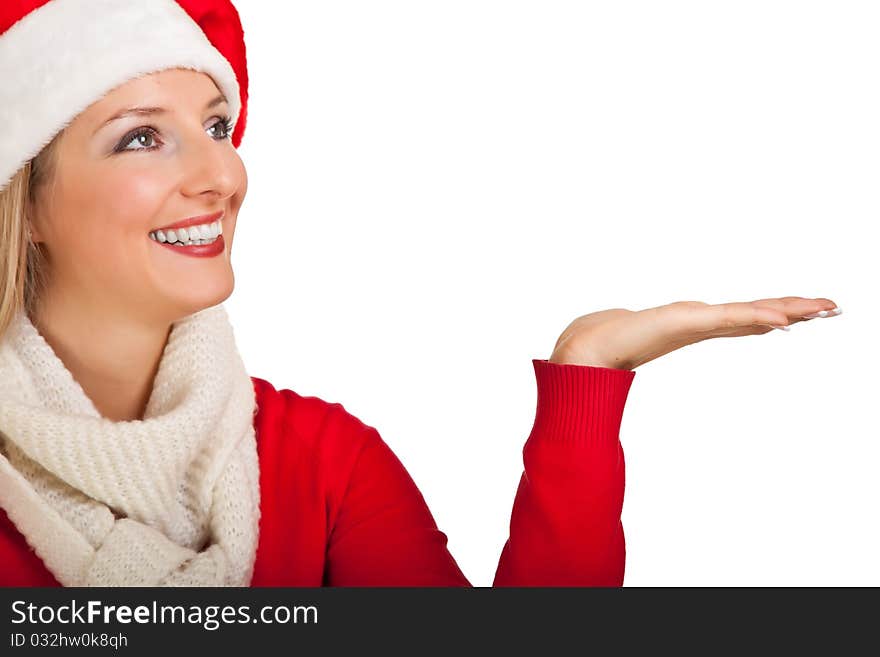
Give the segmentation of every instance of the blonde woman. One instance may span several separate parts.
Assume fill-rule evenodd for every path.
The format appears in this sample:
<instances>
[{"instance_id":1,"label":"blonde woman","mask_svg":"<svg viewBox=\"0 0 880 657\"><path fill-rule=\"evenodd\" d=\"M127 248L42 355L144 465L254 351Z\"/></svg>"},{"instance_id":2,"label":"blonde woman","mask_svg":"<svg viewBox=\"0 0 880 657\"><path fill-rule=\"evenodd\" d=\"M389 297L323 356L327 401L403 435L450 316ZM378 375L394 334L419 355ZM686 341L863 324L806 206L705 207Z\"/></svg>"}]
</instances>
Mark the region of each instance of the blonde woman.
<instances>
[{"instance_id":1,"label":"blonde woman","mask_svg":"<svg viewBox=\"0 0 880 657\"><path fill-rule=\"evenodd\" d=\"M0 6L0 355L0 584L8 586L173 586L468 585L414 481L376 431L335 403L301 395L247 374L222 303L233 292L232 245L248 181L238 150L246 123L247 75L244 39L238 14L229 0L22 0ZM644 310L611 309L578 317L562 332L548 359L533 359L537 388L536 420L523 450L524 471L512 505L509 538L501 550L494 585L622 585L625 555L621 517L625 464L618 431L634 368L674 350L710 338L763 334L813 317L839 314L831 299L791 297L712 305L689 300Z\"/></svg>"}]
</instances>

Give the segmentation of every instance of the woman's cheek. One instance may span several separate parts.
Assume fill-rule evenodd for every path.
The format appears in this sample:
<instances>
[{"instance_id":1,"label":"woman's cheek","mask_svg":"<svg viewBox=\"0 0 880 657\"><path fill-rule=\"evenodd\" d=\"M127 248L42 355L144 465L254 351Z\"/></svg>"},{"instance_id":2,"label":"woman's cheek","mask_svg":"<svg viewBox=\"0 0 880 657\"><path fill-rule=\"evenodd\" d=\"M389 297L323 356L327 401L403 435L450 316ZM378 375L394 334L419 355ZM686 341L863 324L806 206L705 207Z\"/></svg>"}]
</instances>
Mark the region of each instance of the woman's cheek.
<instances>
[{"instance_id":1,"label":"woman's cheek","mask_svg":"<svg viewBox=\"0 0 880 657\"><path fill-rule=\"evenodd\" d=\"M96 205L101 208L101 213L109 216L115 225L112 229L114 233L120 234L128 230L145 236L159 224L168 224L185 217L168 216L165 208L169 194L169 183L163 177L146 173L116 177L103 184L96 200Z\"/></svg>"}]
</instances>

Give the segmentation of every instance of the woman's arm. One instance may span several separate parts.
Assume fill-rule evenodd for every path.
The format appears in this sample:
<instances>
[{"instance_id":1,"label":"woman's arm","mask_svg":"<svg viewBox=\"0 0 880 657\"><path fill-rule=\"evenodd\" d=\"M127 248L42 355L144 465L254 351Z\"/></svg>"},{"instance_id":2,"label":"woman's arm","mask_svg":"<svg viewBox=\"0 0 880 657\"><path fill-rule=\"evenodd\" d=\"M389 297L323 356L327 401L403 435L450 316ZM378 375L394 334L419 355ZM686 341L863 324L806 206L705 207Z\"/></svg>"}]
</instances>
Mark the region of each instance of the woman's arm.
<instances>
[{"instance_id":1,"label":"woman's arm","mask_svg":"<svg viewBox=\"0 0 880 657\"><path fill-rule=\"evenodd\" d=\"M623 457L617 433L625 400L634 372L555 363L533 360L539 392L534 427L524 449L525 469L514 501L508 542L504 545L494 585L618 585L622 582L624 548L620 517L623 493ZM470 586L446 546L447 536L439 530L421 494L409 474L374 428L366 427L364 441L345 491L328 543L325 584L339 586Z\"/></svg>"},{"instance_id":2,"label":"woman's arm","mask_svg":"<svg viewBox=\"0 0 880 657\"><path fill-rule=\"evenodd\" d=\"M554 363L536 358L533 362L537 381L538 399L534 426L523 450L524 467L511 514L510 535L503 549L494 582L494 586L622 586L625 556L624 536L621 521L625 474L624 456L619 437L619 430L627 395L635 375L634 371Z\"/></svg>"},{"instance_id":3,"label":"woman's arm","mask_svg":"<svg viewBox=\"0 0 880 657\"><path fill-rule=\"evenodd\" d=\"M325 569L325 584L331 586L471 586L446 548L447 536L439 530L421 493L402 464L373 427L367 427L364 440L329 537Z\"/></svg>"}]
</instances>

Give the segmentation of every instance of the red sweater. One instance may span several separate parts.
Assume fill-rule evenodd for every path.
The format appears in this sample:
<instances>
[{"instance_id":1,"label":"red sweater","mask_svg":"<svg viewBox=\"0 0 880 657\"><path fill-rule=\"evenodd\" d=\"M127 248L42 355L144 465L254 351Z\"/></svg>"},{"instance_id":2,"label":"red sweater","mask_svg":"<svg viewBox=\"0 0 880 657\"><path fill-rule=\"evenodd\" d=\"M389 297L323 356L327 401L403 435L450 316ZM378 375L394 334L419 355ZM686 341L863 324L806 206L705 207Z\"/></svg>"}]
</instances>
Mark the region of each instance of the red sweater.
<instances>
[{"instance_id":1,"label":"red sweater","mask_svg":"<svg viewBox=\"0 0 880 657\"><path fill-rule=\"evenodd\" d=\"M252 586L470 586L447 547L447 536L439 530L416 484L375 428L363 423L339 404L273 387L268 381L253 377L258 407L255 422L260 468L261 508L260 533ZM533 359L538 392L535 422L523 450L524 467L512 508L509 537L503 547L494 579L494 586L621 586L624 578L625 548L621 516L624 491L624 457L619 437L622 414L634 371L561 364ZM60 586L2 510L0 509L0 586Z\"/></svg>"}]
</instances>

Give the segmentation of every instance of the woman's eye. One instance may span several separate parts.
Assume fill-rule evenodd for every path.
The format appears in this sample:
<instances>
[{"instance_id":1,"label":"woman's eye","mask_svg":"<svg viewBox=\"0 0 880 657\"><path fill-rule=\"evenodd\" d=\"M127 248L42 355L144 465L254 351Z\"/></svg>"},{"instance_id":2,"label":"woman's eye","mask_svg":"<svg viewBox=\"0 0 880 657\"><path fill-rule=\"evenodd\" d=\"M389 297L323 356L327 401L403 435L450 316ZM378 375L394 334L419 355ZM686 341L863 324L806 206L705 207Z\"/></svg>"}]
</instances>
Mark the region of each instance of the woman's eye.
<instances>
[{"instance_id":1,"label":"woman's eye","mask_svg":"<svg viewBox=\"0 0 880 657\"><path fill-rule=\"evenodd\" d=\"M233 128L230 117L223 117L216 123L211 128L215 128L219 126L223 128L221 137L218 138L222 139L230 138L233 130Z\"/></svg>"},{"instance_id":2,"label":"woman's eye","mask_svg":"<svg viewBox=\"0 0 880 657\"><path fill-rule=\"evenodd\" d=\"M129 136L124 138L117 149L117 151L134 150L154 150L154 147L146 148L131 149L125 147L136 141L145 146L144 141L154 139L155 130L151 128L147 128L133 133Z\"/></svg>"}]
</instances>

